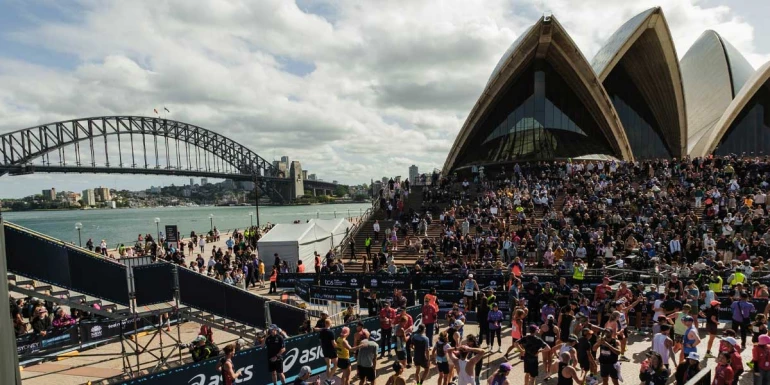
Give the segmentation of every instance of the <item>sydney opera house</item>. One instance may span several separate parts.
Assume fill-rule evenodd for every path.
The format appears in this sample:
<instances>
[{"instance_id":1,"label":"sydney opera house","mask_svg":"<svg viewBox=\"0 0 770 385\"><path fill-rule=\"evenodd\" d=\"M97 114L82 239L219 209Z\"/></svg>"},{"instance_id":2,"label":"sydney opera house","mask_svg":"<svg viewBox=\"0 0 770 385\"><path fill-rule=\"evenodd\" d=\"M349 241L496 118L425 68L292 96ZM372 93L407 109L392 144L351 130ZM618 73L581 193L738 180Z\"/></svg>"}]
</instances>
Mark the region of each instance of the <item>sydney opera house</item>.
<instances>
[{"instance_id":1,"label":"sydney opera house","mask_svg":"<svg viewBox=\"0 0 770 385\"><path fill-rule=\"evenodd\" d=\"M480 97L469 114L450 151L443 170L461 170L475 165L492 166L527 161L591 158L634 160L736 154L757 155L770 154L770 111L765 111L770 105L770 62L757 70L728 42L713 31L705 31L679 61L665 17L660 8L652 8L623 23L589 63L556 18L546 15L517 38L496 65Z\"/></svg>"}]
</instances>

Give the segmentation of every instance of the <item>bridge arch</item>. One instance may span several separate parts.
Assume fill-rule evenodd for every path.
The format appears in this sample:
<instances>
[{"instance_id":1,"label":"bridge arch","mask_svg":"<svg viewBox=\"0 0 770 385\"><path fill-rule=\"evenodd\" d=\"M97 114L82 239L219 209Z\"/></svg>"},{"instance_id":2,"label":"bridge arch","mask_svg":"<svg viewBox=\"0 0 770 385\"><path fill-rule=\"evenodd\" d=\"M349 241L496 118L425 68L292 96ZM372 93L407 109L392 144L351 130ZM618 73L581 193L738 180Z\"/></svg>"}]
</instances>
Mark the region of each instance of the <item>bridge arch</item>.
<instances>
[{"instance_id":1,"label":"bridge arch","mask_svg":"<svg viewBox=\"0 0 770 385\"><path fill-rule=\"evenodd\" d=\"M67 165L65 148L74 145L76 149L75 162L80 166L81 160L79 145L83 142L89 141L91 164L94 168L95 150L95 140L103 139L106 166L110 168L108 137L117 136L118 147L122 145L120 140L121 136L130 136L133 157L133 136L140 135L145 146L143 153L145 160L143 167L137 167L135 162L129 167L124 167L122 151L118 151L119 168L134 169L149 169L146 159L147 151L145 137L153 137L156 166L158 161L158 138L164 138L167 161L169 152L169 140L175 141L177 160L177 167L172 167L171 162L166 162L166 169L180 169L180 154L178 145L183 142L187 150L192 146L211 154L232 167L239 174L270 178L281 177L280 172L269 162L250 149L229 138L198 126L183 122L155 117L131 116L105 116L76 119L44 124L0 135L0 163L7 171L8 167L30 165L35 159L42 158L50 164L50 153L58 152L60 165Z\"/></svg>"}]
</instances>

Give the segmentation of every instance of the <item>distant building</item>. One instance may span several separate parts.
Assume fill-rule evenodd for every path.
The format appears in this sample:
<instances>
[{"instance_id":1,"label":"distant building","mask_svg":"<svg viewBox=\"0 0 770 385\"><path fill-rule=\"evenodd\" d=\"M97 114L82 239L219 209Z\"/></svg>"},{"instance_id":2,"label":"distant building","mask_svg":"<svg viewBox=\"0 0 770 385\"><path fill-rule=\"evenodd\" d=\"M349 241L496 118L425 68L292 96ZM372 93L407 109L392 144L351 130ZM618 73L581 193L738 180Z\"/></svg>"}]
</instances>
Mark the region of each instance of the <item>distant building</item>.
<instances>
[{"instance_id":1,"label":"distant building","mask_svg":"<svg viewBox=\"0 0 770 385\"><path fill-rule=\"evenodd\" d=\"M302 170L302 178L303 180L307 180L308 178L308 171L306 170Z\"/></svg>"},{"instance_id":2,"label":"distant building","mask_svg":"<svg viewBox=\"0 0 770 385\"><path fill-rule=\"evenodd\" d=\"M107 207L111 208L112 209L116 209L116 203L115 201L111 201L107 203Z\"/></svg>"},{"instance_id":3,"label":"distant building","mask_svg":"<svg viewBox=\"0 0 770 385\"><path fill-rule=\"evenodd\" d=\"M383 185L381 181L375 181L372 185L372 196L376 196L380 193L379 192L383 187Z\"/></svg>"},{"instance_id":4,"label":"distant building","mask_svg":"<svg viewBox=\"0 0 770 385\"><path fill-rule=\"evenodd\" d=\"M337 180L333 180L332 183L334 184L338 184L338 181Z\"/></svg>"},{"instance_id":5,"label":"distant building","mask_svg":"<svg viewBox=\"0 0 770 385\"><path fill-rule=\"evenodd\" d=\"M190 178L190 185L191 187L194 186L194 178Z\"/></svg>"},{"instance_id":6,"label":"distant building","mask_svg":"<svg viewBox=\"0 0 770 385\"><path fill-rule=\"evenodd\" d=\"M112 200L111 196L110 189L105 187L99 187L93 190L97 201L104 202L106 202Z\"/></svg>"},{"instance_id":7,"label":"distant building","mask_svg":"<svg viewBox=\"0 0 770 385\"><path fill-rule=\"evenodd\" d=\"M225 188L231 189L235 189L235 181L234 181L231 179L226 179L226 180L222 182L222 186Z\"/></svg>"},{"instance_id":8,"label":"distant building","mask_svg":"<svg viewBox=\"0 0 770 385\"><path fill-rule=\"evenodd\" d=\"M95 194L93 189L87 189L82 191L82 197L83 205L86 206L92 206L96 205L96 201Z\"/></svg>"},{"instance_id":9,"label":"distant building","mask_svg":"<svg viewBox=\"0 0 770 385\"><path fill-rule=\"evenodd\" d=\"M292 196L296 198L304 195L304 181L302 178L302 170L301 165L299 161L292 161L289 175L292 180L291 184Z\"/></svg>"},{"instance_id":10,"label":"distant building","mask_svg":"<svg viewBox=\"0 0 770 385\"><path fill-rule=\"evenodd\" d=\"M157 194L161 193L161 187L159 186L151 186L149 190L151 194Z\"/></svg>"},{"instance_id":11,"label":"distant building","mask_svg":"<svg viewBox=\"0 0 770 385\"><path fill-rule=\"evenodd\" d=\"M55 188L51 188L51 189L42 190L42 192L43 200L48 201L52 201L56 200L56 192Z\"/></svg>"},{"instance_id":12,"label":"distant building","mask_svg":"<svg viewBox=\"0 0 770 385\"><path fill-rule=\"evenodd\" d=\"M414 165L413 165L409 167L409 180L411 184L415 184L419 175L418 166Z\"/></svg>"},{"instance_id":13,"label":"distant building","mask_svg":"<svg viewBox=\"0 0 770 385\"><path fill-rule=\"evenodd\" d=\"M288 156L282 156L281 158L281 162L282 162L288 166L289 165L291 165L290 161Z\"/></svg>"},{"instance_id":14,"label":"distant building","mask_svg":"<svg viewBox=\"0 0 770 385\"><path fill-rule=\"evenodd\" d=\"M317 181L317 177L316 174L312 174L308 175L308 176L307 180L316 181Z\"/></svg>"},{"instance_id":15,"label":"distant building","mask_svg":"<svg viewBox=\"0 0 770 385\"><path fill-rule=\"evenodd\" d=\"M81 194L73 192L69 192L66 194L66 198L69 203L74 203L78 202L81 198Z\"/></svg>"},{"instance_id":16,"label":"distant building","mask_svg":"<svg viewBox=\"0 0 770 385\"><path fill-rule=\"evenodd\" d=\"M203 186L207 185L208 183L208 182L207 178L201 178L201 182L200 185Z\"/></svg>"}]
</instances>

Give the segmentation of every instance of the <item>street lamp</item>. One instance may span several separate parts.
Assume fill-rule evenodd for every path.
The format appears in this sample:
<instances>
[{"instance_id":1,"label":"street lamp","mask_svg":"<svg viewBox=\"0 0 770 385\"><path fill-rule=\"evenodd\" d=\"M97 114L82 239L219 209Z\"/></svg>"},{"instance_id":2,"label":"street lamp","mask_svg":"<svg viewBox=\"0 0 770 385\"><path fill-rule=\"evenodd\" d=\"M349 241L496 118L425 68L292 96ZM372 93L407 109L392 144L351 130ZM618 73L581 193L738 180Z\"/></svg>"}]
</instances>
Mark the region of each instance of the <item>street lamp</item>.
<instances>
[{"instance_id":1,"label":"street lamp","mask_svg":"<svg viewBox=\"0 0 770 385\"><path fill-rule=\"evenodd\" d=\"M157 234L156 245L159 241L160 243L160 235L159 226L160 218L156 217L155 219L154 217L154 222L156 225Z\"/></svg>"},{"instance_id":2,"label":"street lamp","mask_svg":"<svg viewBox=\"0 0 770 385\"><path fill-rule=\"evenodd\" d=\"M83 226L82 223L78 222L76 223L75 224L75 228L78 232L78 234L79 246L82 247L81 230Z\"/></svg>"},{"instance_id":3,"label":"street lamp","mask_svg":"<svg viewBox=\"0 0 770 385\"><path fill-rule=\"evenodd\" d=\"M212 214L209 215L210 221L211 231L213 231L213 221L214 215Z\"/></svg>"},{"instance_id":4,"label":"street lamp","mask_svg":"<svg viewBox=\"0 0 770 385\"><path fill-rule=\"evenodd\" d=\"M252 228L253 226L253 217L254 213L253 212L249 212L250 219L251 225Z\"/></svg>"}]
</instances>

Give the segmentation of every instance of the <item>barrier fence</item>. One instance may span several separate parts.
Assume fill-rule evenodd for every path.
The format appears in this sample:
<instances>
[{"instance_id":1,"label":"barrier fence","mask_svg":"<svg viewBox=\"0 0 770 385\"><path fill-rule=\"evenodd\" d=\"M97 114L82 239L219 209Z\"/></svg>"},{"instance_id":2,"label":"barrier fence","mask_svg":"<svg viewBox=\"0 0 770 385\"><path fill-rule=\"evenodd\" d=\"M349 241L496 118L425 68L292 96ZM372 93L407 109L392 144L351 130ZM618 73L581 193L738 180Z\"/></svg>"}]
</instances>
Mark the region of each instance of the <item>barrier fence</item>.
<instances>
[{"instance_id":1,"label":"barrier fence","mask_svg":"<svg viewBox=\"0 0 770 385\"><path fill-rule=\"evenodd\" d=\"M122 382L125 385L205 384L222 383L221 373L216 370L219 357L208 360L190 364ZM317 374L325 370L325 363L320 346L319 333L311 333L304 335L292 337L285 340L286 351L283 357L284 372L286 376L286 383L294 383L301 367L307 365L312 369L313 374ZM272 383L272 378L268 368L268 359L265 347L256 347L236 353L233 359L234 368L243 374L237 382L242 385L267 385ZM370 331L374 337L375 341L379 342L380 330L378 317L370 317L362 320L364 327ZM421 324L421 314L419 305L406 310L413 317L415 328ZM355 331L355 322L331 328L337 336L344 325ZM352 346L355 333L351 333L347 340ZM351 355L351 361L355 363L355 356ZM390 345L394 346L395 342Z\"/></svg>"}]
</instances>

